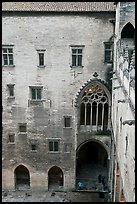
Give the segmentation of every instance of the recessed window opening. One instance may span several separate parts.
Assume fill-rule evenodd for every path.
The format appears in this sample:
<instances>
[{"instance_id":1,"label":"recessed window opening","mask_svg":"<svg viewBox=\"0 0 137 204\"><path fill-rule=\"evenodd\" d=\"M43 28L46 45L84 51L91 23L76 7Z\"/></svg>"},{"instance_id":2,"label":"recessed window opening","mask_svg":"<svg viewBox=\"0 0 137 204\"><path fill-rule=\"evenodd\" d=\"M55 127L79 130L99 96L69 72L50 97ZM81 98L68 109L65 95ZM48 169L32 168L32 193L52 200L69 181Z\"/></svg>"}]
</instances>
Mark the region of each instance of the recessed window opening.
<instances>
[{"instance_id":1,"label":"recessed window opening","mask_svg":"<svg viewBox=\"0 0 137 204\"><path fill-rule=\"evenodd\" d=\"M45 67L45 58L44 60L45 56L45 50L37 50L38 54L38 66L41 67Z\"/></svg>"},{"instance_id":2,"label":"recessed window opening","mask_svg":"<svg viewBox=\"0 0 137 204\"><path fill-rule=\"evenodd\" d=\"M41 98L41 93L42 89L40 88L31 88L32 100L40 100Z\"/></svg>"},{"instance_id":3,"label":"recessed window opening","mask_svg":"<svg viewBox=\"0 0 137 204\"><path fill-rule=\"evenodd\" d=\"M58 141L50 141L49 144L49 151L54 152L58 152L59 150L59 145Z\"/></svg>"},{"instance_id":4,"label":"recessed window opening","mask_svg":"<svg viewBox=\"0 0 137 204\"><path fill-rule=\"evenodd\" d=\"M72 66L82 66L82 49L78 49L74 48L76 49L72 49Z\"/></svg>"},{"instance_id":5,"label":"recessed window opening","mask_svg":"<svg viewBox=\"0 0 137 204\"><path fill-rule=\"evenodd\" d=\"M14 84L10 84L6 85L8 86L9 97L13 97L14 95Z\"/></svg>"},{"instance_id":6,"label":"recessed window opening","mask_svg":"<svg viewBox=\"0 0 137 204\"><path fill-rule=\"evenodd\" d=\"M37 151L36 145L37 144L31 144L31 150L35 151L36 149Z\"/></svg>"},{"instance_id":7,"label":"recessed window opening","mask_svg":"<svg viewBox=\"0 0 137 204\"><path fill-rule=\"evenodd\" d=\"M15 134L10 133L9 136L9 143L14 143L15 141Z\"/></svg>"},{"instance_id":8,"label":"recessed window opening","mask_svg":"<svg viewBox=\"0 0 137 204\"><path fill-rule=\"evenodd\" d=\"M104 61L108 63L112 62L113 58L113 52L112 52L113 50L113 46L112 42L106 42L105 44L104 42L105 50L105 57Z\"/></svg>"},{"instance_id":9,"label":"recessed window opening","mask_svg":"<svg viewBox=\"0 0 137 204\"><path fill-rule=\"evenodd\" d=\"M19 132L22 132L20 133L24 132L23 133L26 132L26 124L22 124L20 125L19 126Z\"/></svg>"},{"instance_id":10,"label":"recessed window opening","mask_svg":"<svg viewBox=\"0 0 137 204\"><path fill-rule=\"evenodd\" d=\"M64 127L71 127L71 117L67 116L65 116L64 119Z\"/></svg>"},{"instance_id":11,"label":"recessed window opening","mask_svg":"<svg viewBox=\"0 0 137 204\"><path fill-rule=\"evenodd\" d=\"M2 48L3 56L3 65L6 65L4 66L8 65L11 66L9 65L13 65L13 48L8 48L4 47Z\"/></svg>"}]
</instances>

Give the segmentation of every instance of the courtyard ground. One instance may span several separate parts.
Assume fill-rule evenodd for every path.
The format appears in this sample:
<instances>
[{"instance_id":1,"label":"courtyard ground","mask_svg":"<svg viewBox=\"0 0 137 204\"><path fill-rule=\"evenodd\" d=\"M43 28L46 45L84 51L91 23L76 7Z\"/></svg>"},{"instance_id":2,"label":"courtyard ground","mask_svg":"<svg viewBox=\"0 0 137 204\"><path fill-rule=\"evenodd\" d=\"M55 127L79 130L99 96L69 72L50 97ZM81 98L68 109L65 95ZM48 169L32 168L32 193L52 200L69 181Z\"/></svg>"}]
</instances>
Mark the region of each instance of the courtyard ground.
<instances>
[{"instance_id":1,"label":"courtyard ground","mask_svg":"<svg viewBox=\"0 0 137 204\"><path fill-rule=\"evenodd\" d=\"M102 197L98 194L100 193L82 192L52 192L48 191L42 192L30 192L20 191L17 191L13 192L3 192L2 195L2 202L104 202L104 198L100 198Z\"/></svg>"}]
</instances>

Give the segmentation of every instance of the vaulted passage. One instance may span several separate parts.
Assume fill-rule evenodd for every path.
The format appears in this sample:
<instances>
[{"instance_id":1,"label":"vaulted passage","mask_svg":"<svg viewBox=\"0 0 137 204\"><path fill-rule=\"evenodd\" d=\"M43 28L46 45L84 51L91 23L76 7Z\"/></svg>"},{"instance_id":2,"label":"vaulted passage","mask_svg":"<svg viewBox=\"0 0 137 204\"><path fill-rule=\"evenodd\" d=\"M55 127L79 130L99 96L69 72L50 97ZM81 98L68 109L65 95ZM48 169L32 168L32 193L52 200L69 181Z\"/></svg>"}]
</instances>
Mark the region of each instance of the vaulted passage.
<instances>
[{"instance_id":1,"label":"vaulted passage","mask_svg":"<svg viewBox=\"0 0 137 204\"><path fill-rule=\"evenodd\" d=\"M51 190L62 190L63 188L63 174L62 170L58 167L56 166L54 166L49 170L48 175L48 189Z\"/></svg>"},{"instance_id":2,"label":"vaulted passage","mask_svg":"<svg viewBox=\"0 0 137 204\"><path fill-rule=\"evenodd\" d=\"M78 151L77 150L77 155L76 174L76 186L80 191L78 183L79 181L83 183L83 189L80 190L95 190L102 191L102 190L105 186L105 190L107 188L108 174L108 156L106 151L102 145L97 142L93 141L89 141L82 145ZM99 178L100 176L100 180Z\"/></svg>"},{"instance_id":3,"label":"vaulted passage","mask_svg":"<svg viewBox=\"0 0 137 204\"><path fill-rule=\"evenodd\" d=\"M18 190L23 190L30 189L30 177L28 169L24 166L23 165L19 165L15 170L14 172L15 184L15 189Z\"/></svg>"}]
</instances>

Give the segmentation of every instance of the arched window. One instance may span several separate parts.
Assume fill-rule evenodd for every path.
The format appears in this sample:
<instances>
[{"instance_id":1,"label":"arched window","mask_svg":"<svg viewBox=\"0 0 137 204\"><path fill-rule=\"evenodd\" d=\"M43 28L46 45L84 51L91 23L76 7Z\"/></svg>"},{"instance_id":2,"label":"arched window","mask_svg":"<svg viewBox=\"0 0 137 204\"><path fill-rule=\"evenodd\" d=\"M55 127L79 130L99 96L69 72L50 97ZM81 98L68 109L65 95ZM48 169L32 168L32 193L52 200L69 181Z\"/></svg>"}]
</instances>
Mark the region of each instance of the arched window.
<instances>
[{"instance_id":1,"label":"arched window","mask_svg":"<svg viewBox=\"0 0 137 204\"><path fill-rule=\"evenodd\" d=\"M85 89L81 99L80 108L80 125L91 126L93 130L107 130L108 126L108 121L109 115L108 117L109 111L108 98L106 93L103 89L99 84L91 84Z\"/></svg>"}]
</instances>

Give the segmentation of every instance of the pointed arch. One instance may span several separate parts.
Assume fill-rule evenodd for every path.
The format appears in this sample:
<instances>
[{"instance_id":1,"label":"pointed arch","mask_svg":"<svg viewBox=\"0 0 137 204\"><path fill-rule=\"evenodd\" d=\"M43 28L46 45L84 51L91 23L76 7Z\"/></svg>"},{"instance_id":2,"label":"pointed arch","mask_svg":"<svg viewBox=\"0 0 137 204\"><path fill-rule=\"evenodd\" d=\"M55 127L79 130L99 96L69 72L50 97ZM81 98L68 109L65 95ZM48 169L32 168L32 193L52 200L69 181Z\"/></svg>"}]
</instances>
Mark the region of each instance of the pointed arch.
<instances>
[{"instance_id":1,"label":"pointed arch","mask_svg":"<svg viewBox=\"0 0 137 204\"><path fill-rule=\"evenodd\" d=\"M25 166L21 164L22 165L17 166L14 171L15 188L17 190L23 190L30 189L30 175L29 171Z\"/></svg>"},{"instance_id":2,"label":"pointed arch","mask_svg":"<svg viewBox=\"0 0 137 204\"><path fill-rule=\"evenodd\" d=\"M84 84L83 88L81 89L80 90L77 95L76 101L80 119L80 126L85 129L86 127L93 130L93 131L104 130L109 130L108 123L109 125L110 117L111 97L110 93L106 86L98 80L89 80L88 82Z\"/></svg>"},{"instance_id":3,"label":"pointed arch","mask_svg":"<svg viewBox=\"0 0 137 204\"><path fill-rule=\"evenodd\" d=\"M121 191L120 198L120 202L125 202L125 200L124 196L123 189Z\"/></svg>"},{"instance_id":4,"label":"pointed arch","mask_svg":"<svg viewBox=\"0 0 137 204\"><path fill-rule=\"evenodd\" d=\"M129 21L122 29L121 32L121 38L134 38L135 36L135 30L133 26Z\"/></svg>"},{"instance_id":5,"label":"pointed arch","mask_svg":"<svg viewBox=\"0 0 137 204\"><path fill-rule=\"evenodd\" d=\"M98 181L98 175L101 174L102 176L102 180L104 177L104 184L102 183L107 189L108 180L109 166L109 159L110 153L108 147L102 142L97 139L92 138L92 139L87 140L82 143L77 147L76 154L76 159L77 157L76 164L76 188L79 190L92 190L97 189L95 190L99 191L103 189L100 189ZM79 181L83 183L84 187L84 189L79 189L79 184L78 186Z\"/></svg>"},{"instance_id":6,"label":"pointed arch","mask_svg":"<svg viewBox=\"0 0 137 204\"><path fill-rule=\"evenodd\" d=\"M63 172L61 168L57 166L53 166L49 169L48 174L48 189L51 190L61 190L63 187L64 177Z\"/></svg>"}]
</instances>

